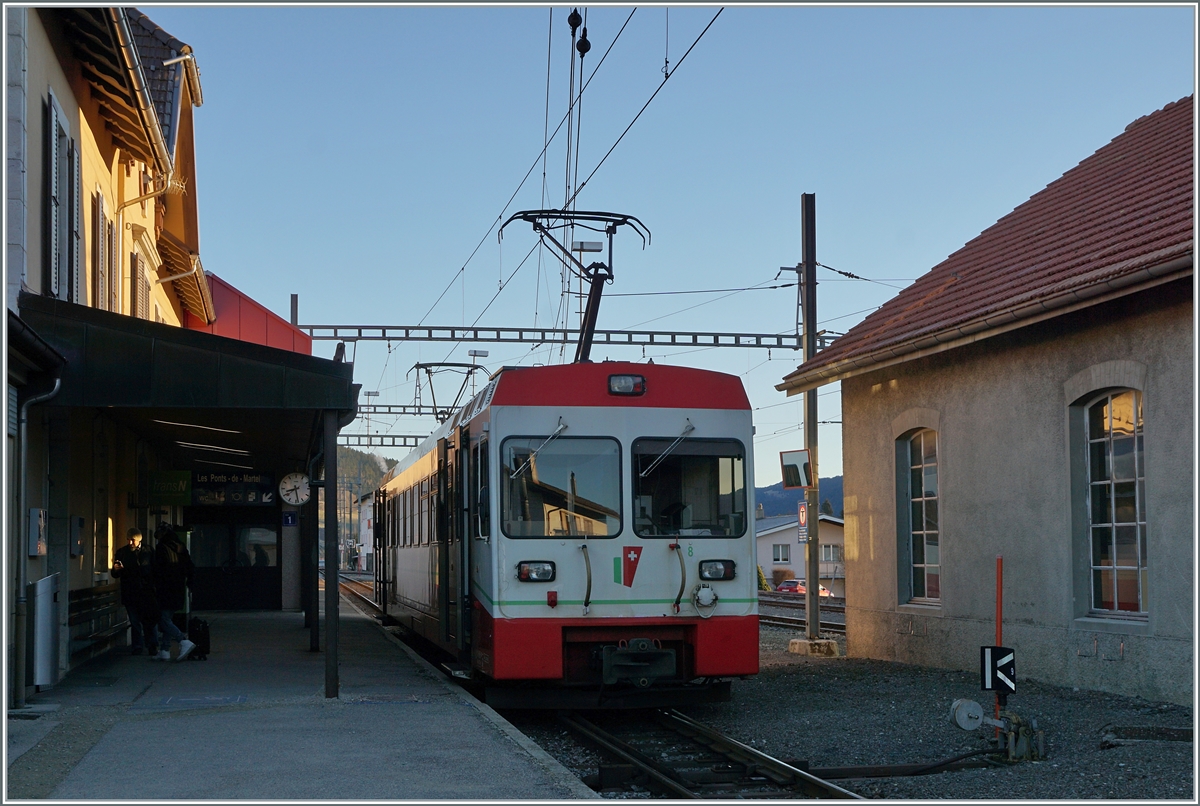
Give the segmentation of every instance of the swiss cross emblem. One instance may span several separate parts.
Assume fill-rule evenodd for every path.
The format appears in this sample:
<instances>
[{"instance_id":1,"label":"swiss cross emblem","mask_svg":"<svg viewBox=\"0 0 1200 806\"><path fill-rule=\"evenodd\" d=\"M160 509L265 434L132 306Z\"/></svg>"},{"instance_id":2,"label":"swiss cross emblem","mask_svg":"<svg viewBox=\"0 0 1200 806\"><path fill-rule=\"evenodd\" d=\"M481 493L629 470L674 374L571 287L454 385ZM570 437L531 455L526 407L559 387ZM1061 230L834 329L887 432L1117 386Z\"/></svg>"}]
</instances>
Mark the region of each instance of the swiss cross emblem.
<instances>
[{"instance_id":1,"label":"swiss cross emblem","mask_svg":"<svg viewBox=\"0 0 1200 806\"><path fill-rule=\"evenodd\" d=\"M641 547L624 547L621 563L622 572L620 581L623 586L632 587L642 549Z\"/></svg>"}]
</instances>

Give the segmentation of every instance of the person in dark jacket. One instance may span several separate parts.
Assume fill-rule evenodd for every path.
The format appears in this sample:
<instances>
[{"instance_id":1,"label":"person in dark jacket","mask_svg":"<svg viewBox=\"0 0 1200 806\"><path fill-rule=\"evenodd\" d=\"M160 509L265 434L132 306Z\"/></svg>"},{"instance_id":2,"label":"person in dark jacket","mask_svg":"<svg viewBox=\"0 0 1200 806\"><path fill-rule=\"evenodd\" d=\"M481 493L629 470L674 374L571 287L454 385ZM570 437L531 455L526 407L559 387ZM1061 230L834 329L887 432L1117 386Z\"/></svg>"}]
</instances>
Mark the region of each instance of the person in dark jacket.
<instances>
[{"instance_id":1,"label":"person in dark jacket","mask_svg":"<svg viewBox=\"0 0 1200 806\"><path fill-rule=\"evenodd\" d=\"M143 535L138 528L130 528L127 533L128 543L115 551L112 572L113 578L119 579L121 601L127 612L131 630L131 653L137 655L143 652L143 643L151 656L156 656L158 652L156 625L161 616L155 594L152 565L153 559L152 551L141 545Z\"/></svg>"},{"instance_id":2,"label":"person in dark jacket","mask_svg":"<svg viewBox=\"0 0 1200 806\"><path fill-rule=\"evenodd\" d=\"M196 646L175 624L173 618L175 612L185 607L186 588L190 586L192 581L193 563L185 546L172 527L163 524L156 532L157 543L154 552L153 568L156 594L161 615L159 623L161 639L156 660L170 660L170 644L173 640L179 643L180 649L176 660L184 660Z\"/></svg>"}]
</instances>

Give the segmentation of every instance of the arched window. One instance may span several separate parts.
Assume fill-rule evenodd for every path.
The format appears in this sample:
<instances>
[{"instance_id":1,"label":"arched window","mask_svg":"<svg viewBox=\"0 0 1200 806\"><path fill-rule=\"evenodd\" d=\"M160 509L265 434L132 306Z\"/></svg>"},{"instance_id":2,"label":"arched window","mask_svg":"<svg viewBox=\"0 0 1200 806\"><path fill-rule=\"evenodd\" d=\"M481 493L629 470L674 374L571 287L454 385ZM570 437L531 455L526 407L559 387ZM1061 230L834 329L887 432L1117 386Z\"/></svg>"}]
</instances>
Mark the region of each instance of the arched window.
<instances>
[{"instance_id":1,"label":"arched window","mask_svg":"<svg viewBox=\"0 0 1200 806\"><path fill-rule=\"evenodd\" d=\"M936 430L922 429L901 437L897 444L898 527L902 601L938 603L941 598L938 460L938 436Z\"/></svg>"},{"instance_id":2,"label":"arched window","mask_svg":"<svg viewBox=\"0 0 1200 806\"><path fill-rule=\"evenodd\" d=\"M1136 389L1109 391L1086 406L1088 500L1087 507L1089 525L1091 610L1098 613L1145 613L1147 609L1147 527L1145 509L1142 397Z\"/></svg>"}]
</instances>

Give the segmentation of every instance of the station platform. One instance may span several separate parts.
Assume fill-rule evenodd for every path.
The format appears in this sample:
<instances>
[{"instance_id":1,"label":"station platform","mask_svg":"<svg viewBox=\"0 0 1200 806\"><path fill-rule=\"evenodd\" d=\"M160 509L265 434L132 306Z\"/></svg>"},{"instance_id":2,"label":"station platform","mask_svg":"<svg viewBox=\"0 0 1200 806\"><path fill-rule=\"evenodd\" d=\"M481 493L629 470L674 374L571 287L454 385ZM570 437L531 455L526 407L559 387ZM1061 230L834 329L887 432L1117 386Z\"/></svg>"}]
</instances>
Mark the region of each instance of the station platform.
<instances>
[{"instance_id":1,"label":"station platform","mask_svg":"<svg viewBox=\"0 0 1200 806\"><path fill-rule=\"evenodd\" d=\"M198 612L211 624L212 652L205 661L161 662L119 648L75 670L57 686L29 697L25 713L9 712L7 800L29 798L57 800L566 800L599 797L490 708L464 692L343 598L339 623L339 698L325 698L325 652L311 652L301 612Z\"/></svg>"}]
</instances>

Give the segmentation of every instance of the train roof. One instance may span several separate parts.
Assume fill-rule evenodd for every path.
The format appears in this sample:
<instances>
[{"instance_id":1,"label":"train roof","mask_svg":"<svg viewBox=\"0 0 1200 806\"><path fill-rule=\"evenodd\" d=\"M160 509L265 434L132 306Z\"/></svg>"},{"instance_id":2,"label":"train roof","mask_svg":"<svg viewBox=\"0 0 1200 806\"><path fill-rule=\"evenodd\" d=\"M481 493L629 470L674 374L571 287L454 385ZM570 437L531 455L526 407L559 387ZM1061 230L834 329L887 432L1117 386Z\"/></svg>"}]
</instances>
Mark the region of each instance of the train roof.
<instances>
[{"instance_id":1,"label":"train roof","mask_svg":"<svg viewBox=\"0 0 1200 806\"><path fill-rule=\"evenodd\" d=\"M605 361L528 367L503 367L492 374L488 385L443 423L425 440L387 473L381 483L386 483L409 467L460 424L467 422L488 406L559 406L749 410L750 404L740 377L709 370L661 364ZM635 395L618 395L609 393L609 378L614 375L637 375L644 379L644 393Z\"/></svg>"}]
</instances>

